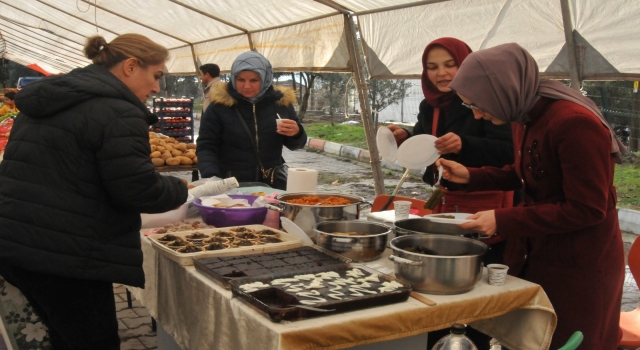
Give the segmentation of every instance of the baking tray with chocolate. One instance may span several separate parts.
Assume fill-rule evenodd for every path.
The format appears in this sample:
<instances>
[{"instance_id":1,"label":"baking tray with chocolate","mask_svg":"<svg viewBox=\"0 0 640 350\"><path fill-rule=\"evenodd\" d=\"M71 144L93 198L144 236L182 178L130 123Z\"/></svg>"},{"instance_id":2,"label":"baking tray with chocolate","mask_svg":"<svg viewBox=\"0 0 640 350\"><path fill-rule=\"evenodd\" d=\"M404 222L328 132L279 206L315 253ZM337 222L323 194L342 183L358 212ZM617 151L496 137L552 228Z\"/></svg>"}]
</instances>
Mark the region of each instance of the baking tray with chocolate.
<instances>
[{"instance_id":1,"label":"baking tray with chocolate","mask_svg":"<svg viewBox=\"0 0 640 350\"><path fill-rule=\"evenodd\" d=\"M353 262L351 260L318 246L307 246L276 252L269 252L251 255L220 257L210 257L204 258L194 257L193 264L196 269L227 289L231 289L229 282L235 279L246 277L254 277L264 275L272 275L295 271L314 271L328 266L343 265Z\"/></svg>"},{"instance_id":2,"label":"baking tray with chocolate","mask_svg":"<svg viewBox=\"0 0 640 350\"><path fill-rule=\"evenodd\" d=\"M359 264L342 264L313 270L313 272L301 270L264 276L238 278L229 282L232 287L232 293L247 302L267 316L274 322L291 321L391 304L406 301L411 293L411 285L390 276L382 274L375 270Z\"/></svg>"}]
</instances>

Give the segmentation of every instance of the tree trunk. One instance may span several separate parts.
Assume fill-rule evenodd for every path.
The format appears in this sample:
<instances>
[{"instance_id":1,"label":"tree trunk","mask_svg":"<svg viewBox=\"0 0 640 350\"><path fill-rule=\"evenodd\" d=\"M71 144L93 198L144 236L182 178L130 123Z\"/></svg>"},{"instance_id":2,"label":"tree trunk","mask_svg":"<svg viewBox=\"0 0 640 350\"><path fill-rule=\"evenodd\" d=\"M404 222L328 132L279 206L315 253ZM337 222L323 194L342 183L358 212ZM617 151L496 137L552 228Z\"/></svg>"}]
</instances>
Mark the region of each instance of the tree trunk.
<instances>
[{"instance_id":1,"label":"tree trunk","mask_svg":"<svg viewBox=\"0 0 640 350\"><path fill-rule=\"evenodd\" d=\"M629 144L628 149L631 151L636 151L640 150L640 118L632 118L630 127ZM633 106L633 111L640 111L640 92L632 94L635 95Z\"/></svg>"},{"instance_id":2,"label":"tree trunk","mask_svg":"<svg viewBox=\"0 0 640 350\"><path fill-rule=\"evenodd\" d=\"M301 122L303 121L306 114L307 108L308 110L308 105L312 89L314 85L314 81L316 77L315 75L311 74L309 74L308 78L305 79L307 83L306 86L300 105L300 109L298 115L299 118ZM306 74L308 73L303 73Z\"/></svg>"},{"instance_id":3,"label":"tree trunk","mask_svg":"<svg viewBox=\"0 0 640 350\"><path fill-rule=\"evenodd\" d=\"M292 86L293 90L296 91L297 91L297 85L296 87L297 83L296 85L295 75L294 72L291 72ZM300 106L300 101L298 98L298 101L297 101Z\"/></svg>"}]
</instances>

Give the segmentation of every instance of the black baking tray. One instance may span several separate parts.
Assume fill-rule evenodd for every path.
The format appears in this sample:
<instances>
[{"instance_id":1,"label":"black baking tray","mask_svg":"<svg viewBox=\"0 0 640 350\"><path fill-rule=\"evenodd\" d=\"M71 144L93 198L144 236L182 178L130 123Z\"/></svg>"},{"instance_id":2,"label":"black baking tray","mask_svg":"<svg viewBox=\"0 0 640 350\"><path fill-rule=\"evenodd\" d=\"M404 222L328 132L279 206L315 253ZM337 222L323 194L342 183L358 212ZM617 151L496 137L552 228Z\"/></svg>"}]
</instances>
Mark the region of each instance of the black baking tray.
<instances>
[{"instance_id":1,"label":"black baking tray","mask_svg":"<svg viewBox=\"0 0 640 350\"><path fill-rule=\"evenodd\" d=\"M199 258L193 257L194 268L227 289L231 289L229 282L239 278L256 277L264 275L268 277L285 272L294 271L299 274L305 271L322 271L323 267L350 264L352 260L318 246L313 245L275 252L240 256ZM300 258L307 256L307 260Z\"/></svg>"},{"instance_id":2,"label":"black baking tray","mask_svg":"<svg viewBox=\"0 0 640 350\"><path fill-rule=\"evenodd\" d=\"M372 283L372 290L376 290L385 281L396 281L403 286L394 291L377 294L366 294L362 296L355 296L348 299L338 300L327 298L327 302L310 305L316 308L334 311L325 312L299 308L289 305L298 305L303 297L297 297L295 293L290 293L285 291L288 287L276 286L252 292L246 292L239 287L245 283L261 282L268 285L273 279L294 277L302 272L295 272L278 274L271 276L237 278L230 282L232 289L232 293L250 304L267 316L274 322L278 323L284 320L289 321L299 320L380 306L406 301L411 294L411 285L388 275L383 274L375 270L362 265L352 263L333 267L327 267L311 272L302 273L316 273L330 271L338 272L342 276L348 270L355 268L365 271L367 275L374 274L379 275L380 283ZM328 288L316 289L325 295Z\"/></svg>"}]
</instances>

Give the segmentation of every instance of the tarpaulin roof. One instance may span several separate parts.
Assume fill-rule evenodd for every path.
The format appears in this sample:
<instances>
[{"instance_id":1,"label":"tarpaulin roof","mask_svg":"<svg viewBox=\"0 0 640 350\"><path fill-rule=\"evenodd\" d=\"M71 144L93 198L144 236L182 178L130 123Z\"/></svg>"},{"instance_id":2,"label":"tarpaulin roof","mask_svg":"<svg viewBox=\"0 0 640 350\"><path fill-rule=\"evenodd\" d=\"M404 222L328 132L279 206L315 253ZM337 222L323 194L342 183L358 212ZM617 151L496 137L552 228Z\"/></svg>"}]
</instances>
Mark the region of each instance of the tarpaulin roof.
<instances>
[{"instance_id":1,"label":"tarpaulin roof","mask_svg":"<svg viewBox=\"0 0 640 350\"><path fill-rule=\"evenodd\" d=\"M100 34L108 41L123 33L139 33L170 49L171 58L167 65L170 74L195 74L197 64L216 63L226 72L239 53L253 49L265 55L278 71L352 71L347 39L346 21L356 18L370 75L379 78L418 78L422 70L420 59L427 42L448 35L464 40L474 50L516 41L532 53L545 75L557 78L569 78L561 2L567 1L570 7L580 74L582 79L636 79L640 77L640 0L472 0L431 1L400 0L106 0L0 0L0 51L4 58L26 65L37 64L47 72L58 73L87 65L90 61L83 57L82 48L87 37Z\"/></svg>"}]
</instances>

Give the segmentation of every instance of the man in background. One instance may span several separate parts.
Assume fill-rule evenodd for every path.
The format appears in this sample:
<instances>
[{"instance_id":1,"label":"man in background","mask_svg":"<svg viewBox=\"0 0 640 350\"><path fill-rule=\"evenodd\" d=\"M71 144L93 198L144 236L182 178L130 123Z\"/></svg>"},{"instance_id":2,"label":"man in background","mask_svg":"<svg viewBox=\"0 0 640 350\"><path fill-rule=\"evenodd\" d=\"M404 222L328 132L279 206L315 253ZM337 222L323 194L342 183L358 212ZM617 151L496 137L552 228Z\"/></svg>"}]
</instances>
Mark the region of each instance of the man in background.
<instances>
[{"instance_id":1,"label":"man in background","mask_svg":"<svg viewBox=\"0 0 640 350\"><path fill-rule=\"evenodd\" d=\"M220 81L220 69L218 65L209 63L203 65L199 67L200 75L200 79L205 86L204 90L203 103L203 108L201 116L205 112L207 108L210 103L210 99L209 92L212 85Z\"/></svg>"}]
</instances>

